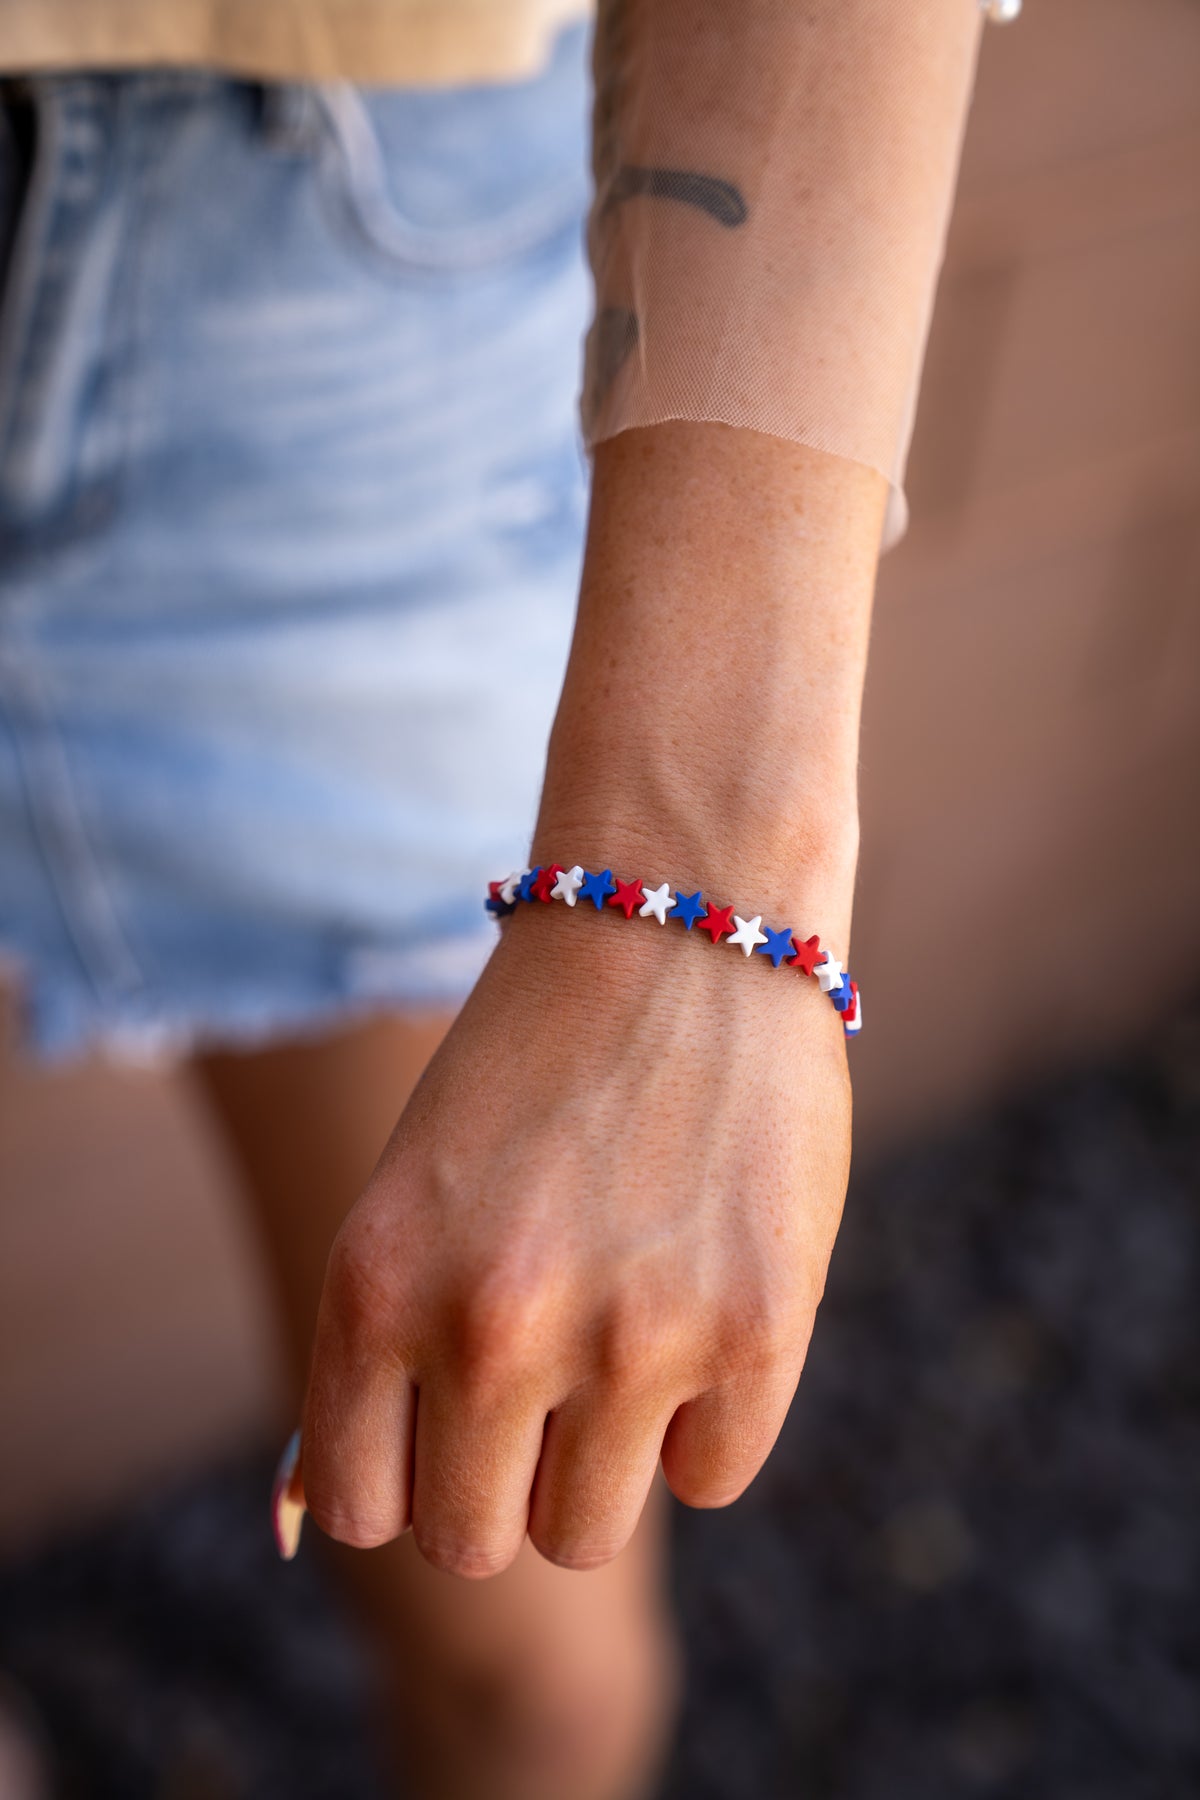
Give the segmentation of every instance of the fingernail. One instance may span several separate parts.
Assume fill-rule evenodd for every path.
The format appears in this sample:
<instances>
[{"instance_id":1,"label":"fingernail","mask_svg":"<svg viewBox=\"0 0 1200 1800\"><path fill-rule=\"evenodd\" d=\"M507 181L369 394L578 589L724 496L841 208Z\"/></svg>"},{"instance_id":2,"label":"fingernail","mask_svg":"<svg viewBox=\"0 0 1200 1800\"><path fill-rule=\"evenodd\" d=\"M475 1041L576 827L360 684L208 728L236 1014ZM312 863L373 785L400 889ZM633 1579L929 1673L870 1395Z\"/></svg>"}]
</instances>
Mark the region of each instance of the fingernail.
<instances>
[{"instance_id":1,"label":"fingernail","mask_svg":"<svg viewBox=\"0 0 1200 1800\"><path fill-rule=\"evenodd\" d=\"M272 1522L276 1546L280 1557L285 1561L292 1560L297 1553L306 1506L295 1478L299 1460L301 1436L298 1428L289 1439L276 1470L271 1499Z\"/></svg>"}]
</instances>

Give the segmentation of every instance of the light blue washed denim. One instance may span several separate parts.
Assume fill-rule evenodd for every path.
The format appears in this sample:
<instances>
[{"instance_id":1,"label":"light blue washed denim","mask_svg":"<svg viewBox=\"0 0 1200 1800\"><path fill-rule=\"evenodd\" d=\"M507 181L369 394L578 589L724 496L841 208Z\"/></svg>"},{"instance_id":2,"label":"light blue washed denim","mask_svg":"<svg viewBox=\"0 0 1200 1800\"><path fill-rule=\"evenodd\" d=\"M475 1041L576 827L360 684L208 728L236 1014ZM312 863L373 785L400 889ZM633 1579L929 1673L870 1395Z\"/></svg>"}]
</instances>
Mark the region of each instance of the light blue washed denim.
<instances>
[{"instance_id":1,"label":"light blue washed denim","mask_svg":"<svg viewBox=\"0 0 1200 1800\"><path fill-rule=\"evenodd\" d=\"M386 1003L458 1002L495 941L482 907L486 881L524 856L572 620L586 497L574 410L589 297L580 230L587 200L585 36L570 30L543 76L514 86L421 93L257 86L194 73L66 74L32 84L39 139L31 180L20 201L0 317L0 952L17 963L33 1044L52 1055L85 1045L257 1039Z\"/></svg>"}]
</instances>

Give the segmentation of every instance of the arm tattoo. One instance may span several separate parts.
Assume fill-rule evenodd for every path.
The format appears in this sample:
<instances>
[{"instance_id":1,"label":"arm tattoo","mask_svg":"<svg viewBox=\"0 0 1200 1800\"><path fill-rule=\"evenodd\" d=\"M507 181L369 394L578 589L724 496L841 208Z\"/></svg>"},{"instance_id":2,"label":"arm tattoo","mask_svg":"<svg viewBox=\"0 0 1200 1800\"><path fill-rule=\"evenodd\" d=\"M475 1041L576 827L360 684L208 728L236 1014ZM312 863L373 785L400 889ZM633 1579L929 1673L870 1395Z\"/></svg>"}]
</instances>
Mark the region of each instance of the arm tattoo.
<instances>
[{"instance_id":1,"label":"arm tattoo","mask_svg":"<svg viewBox=\"0 0 1200 1800\"><path fill-rule=\"evenodd\" d=\"M596 312L589 336L589 347L586 361L581 413L585 433L589 434L603 401L624 365L639 343L640 331L637 315L629 308L617 305L601 305Z\"/></svg>"},{"instance_id":2,"label":"arm tattoo","mask_svg":"<svg viewBox=\"0 0 1200 1800\"><path fill-rule=\"evenodd\" d=\"M693 170L627 162L622 156L624 129L629 112L637 100L635 71L649 47L639 32L652 28L654 21L631 0L599 0L593 55L595 94L593 121L593 169L596 199L589 226L589 242L598 290L598 307L590 334L583 411L586 430L619 373L643 341L637 314L612 291L607 269L615 207L639 198L665 201L695 209L726 230L741 227L750 215L742 190L733 182Z\"/></svg>"},{"instance_id":3,"label":"arm tattoo","mask_svg":"<svg viewBox=\"0 0 1200 1800\"><path fill-rule=\"evenodd\" d=\"M639 325L637 315L630 309L618 306L604 306L597 313L594 329L596 334L594 372L599 393L605 393L636 346L639 338Z\"/></svg>"},{"instance_id":4,"label":"arm tattoo","mask_svg":"<svg viewBox=\"0 0 1200 1800\"><path fill-rule=\"evenodd\" d=\"M640 52L645 55L647 46L636 37L634 11L628 0L600 0L593 49L595 92L593 120L593 168L601 216L629 199L644 197L667 200L697 208L728 229L745 223L749 209L741 191L733 182L691 170L658 166L639 166L622 160L622 127L631 103L631 78Z\"/></svg>"},{"instance_id":5,"label":"arm tattoo","mask_svg":"<svg viewBox=\"0 0 1200 1800\"><path fill-rule=\"evenodd\" d=\"M737 185L719 178L692 171L666 168L624 165L615 173L605 200L605 210L637 196L665 199L696 207L727 228L734 228L744 223L749 214L746 203Z\"/></svg>"}]
</instances>

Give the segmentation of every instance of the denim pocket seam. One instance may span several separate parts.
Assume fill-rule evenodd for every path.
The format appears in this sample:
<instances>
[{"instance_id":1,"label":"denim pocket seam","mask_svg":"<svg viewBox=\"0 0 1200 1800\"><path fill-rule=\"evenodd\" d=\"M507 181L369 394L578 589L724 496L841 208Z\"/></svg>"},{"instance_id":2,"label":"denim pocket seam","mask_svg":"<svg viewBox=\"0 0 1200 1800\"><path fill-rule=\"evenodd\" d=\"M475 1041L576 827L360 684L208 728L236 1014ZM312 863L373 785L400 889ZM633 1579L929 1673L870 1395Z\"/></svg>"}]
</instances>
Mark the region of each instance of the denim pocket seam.
<instances>
[{"instance_id":1,"label":"denim pocket seam","mask_svg":"<svg viewBox=\"0 0 1200 1800\"><path fill-rule=\"evenodd\" d=\"M585 170L552 182L531 199L512 208L496 220L442 229L419 225L405 217L388 192L384 154L358 89L338 82L314 89L326 128L317 156L317 176L322 202L338 227L348 228L373 257L400 273L432 277L482 272L512 263L557 240L566 230L581 229L588 198Z\"/></svg>"}]
</instances>

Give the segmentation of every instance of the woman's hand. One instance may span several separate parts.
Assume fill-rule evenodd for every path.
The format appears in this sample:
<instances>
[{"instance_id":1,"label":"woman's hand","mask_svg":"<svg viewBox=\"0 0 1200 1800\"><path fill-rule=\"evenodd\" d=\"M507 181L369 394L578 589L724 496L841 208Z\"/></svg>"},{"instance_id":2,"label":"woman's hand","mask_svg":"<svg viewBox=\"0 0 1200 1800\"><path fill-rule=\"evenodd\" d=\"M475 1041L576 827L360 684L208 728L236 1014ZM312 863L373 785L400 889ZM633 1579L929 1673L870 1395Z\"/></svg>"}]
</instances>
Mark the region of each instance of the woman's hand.
<instances>
[{"instance_id":1,"label":"woman's hand","mask_svg":"<svg viewBox=\"0 0 1200 1800\"><path fill-rule=\"evenodd\" d=\"M844 1197L849 1155L849 1093L841 1019L811 980L668 923L558 904L519 907L474 991L415 1092L369 1185L336 1241L327 1275L303 1426L303 1486L318 1524L351 1544L377 1544L412 1526L425 1556L442 1568L484 1576L511 1562L525 1534L552 1560L583 1568L611 1559L631 1535L660 1457L674 1492L698 1506L732 1501L764 1462L800 1373ZM673 424L625 434L598 448L588 548L572 653L554 730L531 862L561 861L704 892L846 953L857 842L856 775L859 711L885 483L868 469L745 430Z\"/></svg>"},{"instance_id":2,"label":"woman's hand","mask_svg":"<svg viewBox=\"0 0 1200 1800\"><path fill-rule=\"evenodd\" d=\"M720 1506L736 1498L761 1466L780 1428L803 1363L842 1206L848 1169L850 1102L841 1020L812 980L673 924L551 905L521 907L412 1098L368 1186L339 1235L329 1263L303 1429L303 1478L308 1506L323 1529L351 1545L374 1546L413 1526L420 1549L435 1566L468 1576L490 1576L513 1560L526 1534L552 1562L584 1569L612 1559L632 1535L661 1455L669 1486L689 1505Z\"/></svg>"}]
</instances>

